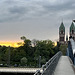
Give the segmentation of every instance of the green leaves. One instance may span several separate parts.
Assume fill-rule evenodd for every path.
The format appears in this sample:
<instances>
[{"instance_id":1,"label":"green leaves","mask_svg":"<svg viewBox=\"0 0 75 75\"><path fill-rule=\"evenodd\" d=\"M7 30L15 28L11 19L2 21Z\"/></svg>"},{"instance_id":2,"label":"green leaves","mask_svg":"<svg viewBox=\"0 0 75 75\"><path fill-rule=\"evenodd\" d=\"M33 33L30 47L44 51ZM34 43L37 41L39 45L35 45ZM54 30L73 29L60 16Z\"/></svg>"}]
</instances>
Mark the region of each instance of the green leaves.
<instances>
[{"instance_id":1,"label":"green leaves","mask_svg":"<svg viewBox=\"0 0 75 75\"><path fill-rule=\"evenodd\" d=\"M26 63L27 67L33 67L31 66L36 67L40 66L39 65L39 56L41 56L41 57L40 61L41 65L45 64L47 60L48 61L55 53L55 49L54 44L51 40L44 40L38 41L40 40L35 40L35 39L31 41L31 40L28 39L24 36L23 36L20 38L24 41L24 45L17 48L10 47L10 64L12 65L16 64L19 65L17 64L25 65ZM9 52L9 47L7 47L3 46L5 47L0 47L0 63L7 64L8 64Z\"/></svg>"},{"instance_id":2,"label":"green leaves","mask_svg":"<svg viewBox=\"0 0 75 75\"><path fill-rule=\"evenodd\" d=\"M22 67L23 66L25 66L27 62L27 58L25 57L24 56L21 60Z\"/></svg>"},{"instance_id":3,"label":"green leaves","mask_svg":"<svg viewBox=\"0 0 75 75\"><path fill-rule=\"evenodd\" d=\"M45 40L41 41L37 41L35 54L35 57L37 57L41 56L42 57L42 61L44 61L44 63L51 58L51 57L54 53L54 46L52 41L50 40ZM43 62L42 63L43 65Z\"/></svg>"}]
</instances>

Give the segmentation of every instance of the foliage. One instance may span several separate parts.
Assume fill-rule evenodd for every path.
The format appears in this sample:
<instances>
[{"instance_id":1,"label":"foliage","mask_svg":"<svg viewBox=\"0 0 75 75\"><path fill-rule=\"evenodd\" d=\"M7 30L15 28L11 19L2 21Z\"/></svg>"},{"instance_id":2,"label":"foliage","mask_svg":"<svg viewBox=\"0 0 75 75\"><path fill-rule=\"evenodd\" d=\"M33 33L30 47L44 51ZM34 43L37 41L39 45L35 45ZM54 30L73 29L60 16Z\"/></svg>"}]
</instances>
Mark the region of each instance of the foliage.
<instances>
[{"instance_id":1,"label":"foliage","mask_svg":"<svg viewBox=\"0 0 75 75\"><path fill-rule=\"evenodd\" d=\"M47 60L48 61L57 51L57 50L54 45L54 43L50 40L44 40L38 41L40 40L35 40L35 39L31 41L31 40L28 39L24 36L23 36L20 38L24 41L24 45L17 48L10 47L0 46L0 64L8 64L9 66L9 54L10 56L10 62L11 66L14 66L14 64L20 65L24 65L27 64L27 67L38 67L39 65L39 56L41 56L41 65L45 64Z\"/></svg>"},{"instance_id":2,"label":"foliage","mask_svg":"<svg viewBox=\"0 0 75 75\"><path fill-rule=\"evenodd\" d=\"M25 66L27 62L27 58L25 57L24 56L21 60L21 64L24 66Z\"/></svg>"},{"instance_id":3,"label":"foliage","mask_svg":"<svg viewBox=\"0 0 75 75\"><path fill-rule=\"evenodd\" d=\"M59 50L62 51L63 55L67 55L66 54L67 45L60 45Z\"/></svg>"}]
</instances>

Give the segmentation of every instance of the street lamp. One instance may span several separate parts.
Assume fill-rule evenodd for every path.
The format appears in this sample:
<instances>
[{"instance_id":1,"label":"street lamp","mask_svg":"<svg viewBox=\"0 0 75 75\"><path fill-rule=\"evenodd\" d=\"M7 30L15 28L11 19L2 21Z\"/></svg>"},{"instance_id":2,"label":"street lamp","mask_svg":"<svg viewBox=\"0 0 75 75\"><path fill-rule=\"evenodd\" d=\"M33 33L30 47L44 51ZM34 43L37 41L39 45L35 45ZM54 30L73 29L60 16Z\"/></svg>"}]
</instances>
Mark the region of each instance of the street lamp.
<instances>
[{"instance_id":1,"label":"street lamp","mask_svg":"<svg viewBox=\"0 0 75 75\"><path fill-rule=\"evenodd\" d=\"M41 68L41 56L39 56L39 68Z\"/></svg>"},{"instance_id":2,"label":"street lamp","mask_svg":"<svg viewBox=\"0 0 75 75\"><path fill-rule=\"evenodd\" d=\"M8 65L10 68L10 45L9 47L8 58Z\"/></svg>"}]
</instances>

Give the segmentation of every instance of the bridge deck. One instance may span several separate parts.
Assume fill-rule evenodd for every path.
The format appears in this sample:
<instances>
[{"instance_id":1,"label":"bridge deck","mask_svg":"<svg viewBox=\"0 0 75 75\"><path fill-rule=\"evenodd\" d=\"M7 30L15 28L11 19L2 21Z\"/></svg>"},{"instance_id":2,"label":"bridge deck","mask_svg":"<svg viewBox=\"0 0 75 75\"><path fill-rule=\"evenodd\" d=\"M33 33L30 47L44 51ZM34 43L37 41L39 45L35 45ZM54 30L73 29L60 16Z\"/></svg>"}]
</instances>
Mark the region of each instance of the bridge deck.
<instances>
[{"instance_id":1,"label":"bridge deck","mask_svg":"<svg viewBox=\"0 0 75 75\"><path fill-rule=\"evenodd\" d=\"M55 75L75 75L75 70L72 63L71 62L69 58L70 57L65 56L61 56L61 58L60 58L56 68L54 74Z\"/></svg>"}]
</instances>

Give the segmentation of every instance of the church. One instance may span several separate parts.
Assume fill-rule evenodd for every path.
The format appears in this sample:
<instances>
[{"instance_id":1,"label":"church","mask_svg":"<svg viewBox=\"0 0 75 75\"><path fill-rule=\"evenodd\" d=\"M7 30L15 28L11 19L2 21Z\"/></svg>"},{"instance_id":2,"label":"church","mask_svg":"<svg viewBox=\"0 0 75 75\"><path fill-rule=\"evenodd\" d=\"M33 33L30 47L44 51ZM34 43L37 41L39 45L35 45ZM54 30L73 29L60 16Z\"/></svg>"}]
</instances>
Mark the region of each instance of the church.
<instances>
[{"instance_id":1,"label":"church","mask_svg":"<svg viewBox=\"0 0 75 75\"><path fill-rule=\"evenodd\" d=\"M64 22L62 22L59 28L59 43L61 44L65 44L68 40L68 36L65 35L65 27L63 23ZM69 36L73 36L72 37L75 42L75 27L73 21L69 29ZM66 41L65 39L66 36Z\"/></svg>"}]
</instances>

